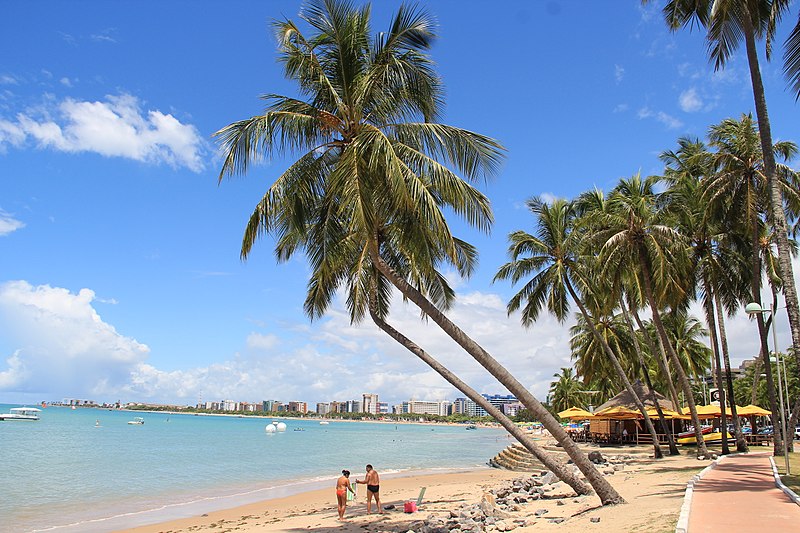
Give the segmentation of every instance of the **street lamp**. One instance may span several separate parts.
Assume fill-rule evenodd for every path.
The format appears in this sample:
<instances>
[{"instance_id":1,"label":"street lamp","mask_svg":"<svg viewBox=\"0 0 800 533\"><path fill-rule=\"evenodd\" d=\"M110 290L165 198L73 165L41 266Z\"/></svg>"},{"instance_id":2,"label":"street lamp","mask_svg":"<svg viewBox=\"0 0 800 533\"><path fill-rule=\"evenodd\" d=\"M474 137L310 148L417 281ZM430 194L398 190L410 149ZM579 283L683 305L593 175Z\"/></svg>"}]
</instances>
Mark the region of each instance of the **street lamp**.
<instances>
[{"instance_id":1,"label":"street lamp","mask_svg":"<svg viewBox=\"0 0 800 533\"><path fill-rule=\"evenodd\" d=\"M773 346L775 353L777 367L781 415L781 427L784 451L786 474L790 475L790 470L788 452L788 438L785 417L785 410L783 392L783 385L781 379L781 373L777 342L777 336L775 323L776 321L774 304L771 304L770 309L763 309L758 303L753 302L746 304L745 312L751 316L757 313L769 313L772 318L771 323L773 334Z\"/></svg>"}]
</instances>

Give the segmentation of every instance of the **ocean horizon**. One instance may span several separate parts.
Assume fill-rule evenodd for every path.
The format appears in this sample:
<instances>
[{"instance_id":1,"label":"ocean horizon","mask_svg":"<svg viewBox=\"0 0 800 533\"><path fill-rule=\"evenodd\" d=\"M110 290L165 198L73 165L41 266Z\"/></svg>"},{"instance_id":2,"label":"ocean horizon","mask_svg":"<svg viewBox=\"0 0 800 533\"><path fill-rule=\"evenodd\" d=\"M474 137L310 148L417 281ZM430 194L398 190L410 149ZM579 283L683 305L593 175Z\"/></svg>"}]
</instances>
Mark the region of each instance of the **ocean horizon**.
<instances>
[{"instance_id":1,"label":"ocean horizon","mask_svg":"<svg viewBox=\"0 0 800 533\"><path fill-rule=\"evenodd\" d=\"M504 430L489 427L467 432L463 426L383 422L332 421L322 426L317 419L275 418L287 424L287 431L270 434L264 429L274 418L199 415L50 406L42 410L39 422L0 421L0 453L7 463L0 473L4 494L0 501L0 532L103 532L179 518L331 486L343 468L352 471L352 478L363 477L364 467L369 462L386 478L428 472L448 472L480 467L509 443ZM128 425L136 415L144 418L144 425ZM16 404L0 404L3 413Z\"/></svg>"}]
</instances>

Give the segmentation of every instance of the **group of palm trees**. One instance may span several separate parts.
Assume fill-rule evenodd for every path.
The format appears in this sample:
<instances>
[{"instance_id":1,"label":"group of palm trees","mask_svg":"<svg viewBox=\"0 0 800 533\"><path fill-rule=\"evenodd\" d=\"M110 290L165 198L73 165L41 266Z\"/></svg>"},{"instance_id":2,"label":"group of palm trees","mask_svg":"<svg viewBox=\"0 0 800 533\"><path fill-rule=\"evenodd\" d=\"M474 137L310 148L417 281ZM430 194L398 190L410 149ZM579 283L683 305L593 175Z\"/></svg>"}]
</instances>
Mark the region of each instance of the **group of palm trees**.
<instances>
[{"instance_id":1,"label":"group of palm trees","mask_svg":"<svg viewBox=\"0 0 800 533\"><path fill-rule=\"evenodd\" d=\"M401 5L386 32L372 33L369 5L358 7L344 0L313 0L304 7L299 17L312 29L306 35L292 19L273 23L285 76L298 83L299 98L268 94L264 113L230 124L216 133L224 158L220 177L248 172L251 164L267 155L287 152L300 155L272 184L251 214L243 239L241 257L246 259L259 236L274 236L276 258L285 262L298 252L305 255L311 269L304 308L312 320L322 317L341 288L353 323L369 318L384 332L492 415L541 461L580 495L595 491L604 505L624 501L537 398L488 352L444 314L456 296L442 272L448 267L468 277L476 264L477 249L451 233L444 212L460 216L474 228L486 232L494 221L488 198L472 184L495 174L506 153L500 142L477 133L437 122L444 103L442 83L427 52L436 36L433 20L423 9ZM710 234L691 233L691 239L707 239L697 249L690 245L689 230L678 224L700 223L696 217L705 208L669 200L681 193L714 204L716 214L734 209L732 191L723 182L700 195L695 193L726 169L714 140L709 143L718 150L702 156L679 150L663 178L625 178L607 197L595 190L571 201L528 201L538 226L534 236L520 231L510 235L512 259L495 277L518 282L532 275L509 304L509 311L522 309L523 323L531 325L545 308L563 321L574 302L592 337L626 386L631 388L624 357L608 341L597 324L619 309L632 330L635 319L641 331L640 309L650 308L655 333L644 341L650 345L637 351L640 368L646 368L645 353L657 354L665 376L674 371L694 413L686 373L660 314L662 309L680 310L701 290L708 309L723 314L745 281L735 278L730 287L715 276L714 263L722 260L722 249L744 254L745 246L733 237L716 240L714 221L704 221ZM390 302L398 291L523 403L547 428L583 475L543 450L504 415L424 349L389 323ZM772 182L761 172L745 179L762 188ZM760 211L758 220L770 227L773 215ZM699 174L680 167L680 163L704 169ZM694 417L702 455L705 451L695 413ZM706 154L698 142L686 144ZM657 189L663 181L669 191Z\"/></svg>"}]
</instances>

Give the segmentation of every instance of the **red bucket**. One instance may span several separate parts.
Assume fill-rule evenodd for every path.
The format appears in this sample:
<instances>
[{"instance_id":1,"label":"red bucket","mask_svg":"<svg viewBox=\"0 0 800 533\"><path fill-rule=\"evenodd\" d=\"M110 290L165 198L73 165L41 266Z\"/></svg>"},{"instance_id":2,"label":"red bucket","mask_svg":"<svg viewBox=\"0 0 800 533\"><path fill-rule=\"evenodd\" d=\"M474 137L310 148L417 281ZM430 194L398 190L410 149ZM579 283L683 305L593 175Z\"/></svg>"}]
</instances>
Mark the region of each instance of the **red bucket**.
<instances>
[{"instance_id":1,"label":"red bucket","mask_svg":"<svg viewBox=\"0 0 800 533\"><path fill-rule=\"evenodd\" d=\"M417 511L417 505L415 501L406 501L404 504L404 512L407 513L413 513Z\"/></svg>"}]
</instances>

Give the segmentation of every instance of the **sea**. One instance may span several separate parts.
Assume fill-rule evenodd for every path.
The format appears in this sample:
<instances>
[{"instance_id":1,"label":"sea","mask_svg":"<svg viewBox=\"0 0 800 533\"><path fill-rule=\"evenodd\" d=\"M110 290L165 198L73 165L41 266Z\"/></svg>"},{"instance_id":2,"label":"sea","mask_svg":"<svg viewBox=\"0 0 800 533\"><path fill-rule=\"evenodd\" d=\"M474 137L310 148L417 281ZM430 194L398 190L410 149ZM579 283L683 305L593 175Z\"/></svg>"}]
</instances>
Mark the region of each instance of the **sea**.
<instances>
[{"instance_id":1,"label":"sea","mask_svg":"<svg viewBox=\"0 0 800 533\"><path fill-rule=\"evenodd\" d=\"M175 519L332 486L343 468L361 476L367 463L374 465L386 482L394 476L457 471L486 467L487 461L510 443L504 430L485 427L469 432L462 426L373 422L330 421L327 425L311 419L221 416L127 411L49 406L41 411L39 422L0 421L0 532L27 532L86 533L111 531ZM270 433L265 430L273 421L286 423L286 431ZM136 416L144 417L143 425L127 424ZM2 413L18 405L0 405Z\"/></svg>"}]
</instances>

